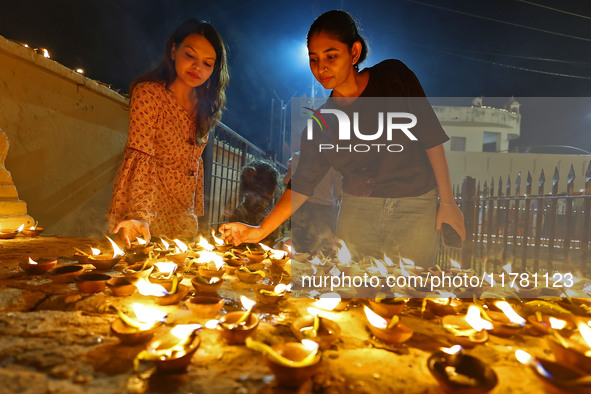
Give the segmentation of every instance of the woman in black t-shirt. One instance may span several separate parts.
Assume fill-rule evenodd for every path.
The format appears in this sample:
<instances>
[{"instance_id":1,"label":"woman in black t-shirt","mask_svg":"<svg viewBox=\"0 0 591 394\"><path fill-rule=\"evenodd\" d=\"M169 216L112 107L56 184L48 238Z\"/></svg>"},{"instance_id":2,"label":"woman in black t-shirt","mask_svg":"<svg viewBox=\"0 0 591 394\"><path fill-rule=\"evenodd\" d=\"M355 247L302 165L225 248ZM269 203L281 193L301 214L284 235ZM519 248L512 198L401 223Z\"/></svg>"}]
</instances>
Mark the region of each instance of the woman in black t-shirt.
<instances>
[{"instance_id":1,"label":"woman in black t-shirt","mask_svg":"<svg viewBox=\"0 0 591 394\"><path fill-rule=\"evenodd\" d=\"M454 201L445 154L442 143L448 140L431 109L412 99L406 99L410 108L420 108L419 122L416 129L416 141L406 145L403 154L384 151L373 153L339 153L334 150L318 153L318 142L337 137L329 133L313 133L319 140L308 140L302 135L301 163L292 180L292 187L285 192L267 218L257 228L238 223L229 223L221 226L220 230L227 242L238 244L245 242L257 242L275 229L305 202L317 183L331 166L342 173L344 198L339 215L338 234L360 259L369 255L380 258L386 253L392 259L397 252L401 257L414 258L418 265L434 266L434 253L437 242L437 232L443 223L449 223L465 239L465 227L462 213ZM329 11L316 19L308 32L307 39L311 72L324 88L332 90L330 101L323 108L351 108L368 102L356 99L366 97L422 97L425 103L424 93L416 77L401 61L387 60L373 67L359 71L358 66L367 56L367 46L350 15L342 11ZM327 119L334 119L333 115L325 115ZM439 207L435 204L439 192Z\"/></svg>"}]
</instances>

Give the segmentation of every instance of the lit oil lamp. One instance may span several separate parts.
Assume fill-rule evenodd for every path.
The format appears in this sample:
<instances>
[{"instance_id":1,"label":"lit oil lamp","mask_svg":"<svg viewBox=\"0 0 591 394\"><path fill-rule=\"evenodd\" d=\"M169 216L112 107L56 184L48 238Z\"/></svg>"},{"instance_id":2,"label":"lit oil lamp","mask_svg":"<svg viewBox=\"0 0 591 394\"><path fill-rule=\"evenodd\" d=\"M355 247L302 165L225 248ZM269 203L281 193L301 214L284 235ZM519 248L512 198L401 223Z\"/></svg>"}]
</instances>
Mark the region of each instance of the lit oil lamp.
<instances>
[{"instance_id":1,"label":"lit oil lamp","mask_svg":"<svg viewBox=\"0 0 591 394\"><path fill-rule=\"evenodd\" d=\"M15 237L19 234L20 230L2 230L0 225L0 239L11 239ZM24 228L24 225L21 226ZM19 227L21 230L23 229Z\"/></svg>"},{"instance_id":2,"label":"lit oil lamp","mask_svg":"<svg viewBox=\"0 0 591 394\"><path fill-rule=\"evenodd\" d=\"M155 245L153 250L155 254L159 257L163 257L173 252L173 248L172 250L169 243L163 238L159 238Z\"/></svg>"},{"instance_id":3,"label":"lit oil lamp","mask_svg":"<svg viewBox=\"0 0 591 394\"><path fill-rule=\"evenodd\" d=\"M106 283L107 287L110 289L114 296L119 297L130 296L136 292L136 288L134 284L130 282L127 278L123 277L116 277L109 279Z\"/></svg>"},{"instance_id":4,"label":"lit oil lamp","mask_svg":"<svg viewBox=\"0 0 591 394\"><path fill-rule=\"evenodd\" d=\"M246 346L254 350L262 352L264 360L274 375L278 386L296 388L300 386L318 372L320 365L321 355L318 351L318 346L315 342L303 339L301 343L294 342L279 344L272 347L247 337Z\"/></svg>"},{"instance_id":5,"label":"lit oil lamp","mask_svg":"<svg viewBox=\"0 0 591 394\"><path fill-rule=\"evenodd\" d=\"M111 325L111 329L114 335L118 337L122 343L129 344L133 344L145 342L149 340L165 321L167 317L167 314L155 308L149 307L139 303L133 303L132 308L135 314L135 318L130 317L118 309L119 319L115 320Z\"/></svg>"},{"instance_id":6,"label":"lit oil lamp","mask_svg":"<svg viewBox=\"0 0 591 394\"><path fill-rule=\"evenodd\" d=\"M223 279L218 277L206 278L200 276L196 276L190 281L198 294L203 295L217 295L217 292L223 283Z\"/></svg>"},{"instance_id":7,"label":"lit oil lamp","mask_svg":"<svg viewBox=\"0 0 591 394\"><path fill-rule=\"evenodd\" d=\"M262 280L266 277L265 272L261 270L252 271L246 267L240 267L236 272L237 276L242 282L252 284L256 283Z\"/></svg>"},{"instance_id":8,"label":"lit oil lamp","mask_svg":"<svg viewBox=\"0 0 591 394\"><path fill-rule=\"evenodd\" d=\"M271 261L272 265L278 267L283 267L289 259L288 256L288 251L270 248L263 244L259 242L259 246L266 252L268 257Z\"/></svg>"},{"instance_id":9,"label":"lit oil lamp","mask_svg":"<svg viewBox=\"0 0 591 394\"><path fill-rule=\"evenodd\" d=\"M95 293L103 291L106 287L106 282L111 279L111 276L104 274L99 273L89 272L74 277L75 284L81 292L86 293Z\"/></svg>"},{"instance_id":10,"label":"lit oil lamp","mask_svg":"<svg viewBox=\"0 0 591 394\"><path fill-rule=\"evenodd\" d=\"M223 299L216 297L197 296L187 299L185 303L187 307L196 317L201 318L214 318L224 305L225 303Z\"/></svg>"},{"instance_id":11,"label":"lit oil lamp","mask_svg":"<svg viewBox=\"0 0 591 394\"><path fill-rule=\"evenodd\" d=\"M493 304L503 312L488 311L487 314L493 325L492 334L503 337L510 337L519 333L527 321L517 314L513 309L510 304L505 301L498 301Z\"/></svg>"},{"instance_id":12,"label":"lit oil lamp","mask_svg":"<svg viewBox=\"0 0 591 394\"><path fill-rule=\"evenodd\" d=\"M308 339L318 343L321 349L326 349L331 347L339 339L341 331L340 326L335 322L327 318L321 317L319 315L319 310L309 306L308 311L309 315L303 316L295 320L291 325L291 329L295 336L300 340Z\"/></svg>"},{"instance_id":13,"label":"lit oil lamp","mask_svg":"<svg viewBox=\"0 0 591 394\"><path fill-rule=\"evenodd\" d=\"M270 305L275 304L282 300L286 298L291 288L291 285L279 284L275 286L271 285L260 285L255 289L255 293L258 299L261 303Z\"/></svg>"},{"instance_id":14,"label":"lit oil lamp","mask_svg":"<svg viewBox=\"0 0 591 394\"><path fill-rule=\"evenodd\" d=\"M462 301L456 298L455 294L438 290L439 296L442 298L425 298L423 302L424 302L424 308L430 310L434 314L438 316L443 316L456 314L460 313L462 306Z\"/></svg>"},{"instance_id":15,"label":"lit oil lamp","mask_svg":"<svg viewBox=\"0 0 591 394\"><path fill-rule=\"evenodd\" d=\"M205 278L212 279L210 278L216 277L221 278L226 270L224 269L225 263L223 257L213 252L204 251L200 253L196 263L201 264L198 269L199 275Z\"/></svg>"},{"instance_id":16,"label":"lit oil lamp","mask_svg":"<svg viewBox=\"0 0 591 394\"><path fill-rule=\"evenodd\" d=\"M125 255L125 260L130 263L137 263L144 262L148 260L154 248L154 244L142 238L136 237L136 240L131 243L131 247L127 251Z\"/></svg>"},{"instance_id":17,"label":"lit oil lamp","mask_svg":"<svg viewBox=\"0 0 591 394\"><path fill-rule=\"evenodd\" d=\"M215 243L215 245L214 245L217 250L221 252L225 252L229 250L233 247L231 244L225 244L223 240L215 236L215 231L212 227L211 232L211 234L213 239Z\"/></svg>"},{"instance_id":18,"label":"lit oil lamp","mask_svg":"<svg viewBox=\"0 0 591 394\"><path fill-rule=\"evenodd\" d=\"M238 269L246 264L247 260L237 255L231 251L226 251L223 256L224 261L226 264L224 268L226 273L230 275L235 275Z\"/></svg>"},{"instance_id":19,"label":"lit oil lamp","mask_svg":"<svg viewBox=\"0 0 591 394\"><path fill-rule=\"evenodd\" d=\"M208 251L210 252L214 250L216 248L208 242L207 241L203 236L200 236L199 242L195 245L196 249L200 251Z\"/></svg>"},{"instance_id":20,"label":"lit oil lamp","mask_svg":"<svg viewBox=\"0 0 591 394\"><path fill-rule=\"evenodd\" d=\"M106 237L111 244L113 249L113 254L104 254L94 255L89 258L89 263L93 265L96 269L101 270L111 270L121 259L125 254L117 245L112 239L107 236Z\"/></svg>"},{"instance_id":21,"label":"lit oil lamp","mask_svg":"<svg viewBox=\"0 0 591 394\"><path fill-rule=\"evenodd\" d=\"M90 259L101 254L101 253L100 249L87 245L90 250L90 253L85 252L82 250L78 248L74 248L75 251L74 256L78 261L79 263L84 264L90 264Z\"/></svg>"},{"instance_id":22,"label":"lit oil lamp","mask_svg":"<svg viewBox=\"0 0 591 394\"><path fill-rule=\"evenodd\" d=\"M390 319L385 319L374 312L366 306L364 306L364 310L369 323L368 327L373 335L384 342L395 345L401 344L411 338L413 334L413 330L400 321L399 316L394 316Z\"/></svg>"},{"instance_id":23,"label":"lit oil lamp","mask_svg":"<svg viewBox=\"0 0 591 394\"><path fill-rule=\"evenodd\" d=\"M149 278L150 282L163 286L166 290L170 292L175 282L177 285L181 278L175 274L178 268L177 264L173 262L162 261L154 263L155 271L150 274Z\"/></svg>"},{"instance_id":24,"label":"lit oil lamp","mask_svg":"<svg viewBox=\"0 0 591 394\"><path fill-rule=\"evenodd\" d=\"M417 275L421 274L424 270L424 268L416 265L413 260L406 258L401 257L400 260L400 264L401 270L408 272L413 275Z\"/></svg>"},{"instance_id":25,"label":"lit oil lamp","mask_svg":"<svg viewBox=\"0 0 591 394\"><path fill-rule=\"evenodd\" d=\"M395 298L382 298L368 299L369 306L372 310L378 314L383 317L391 317L395 315L400 315L405 308L409 299L397 294Z\"/></svg>"},{"instance_id":26,"label":"lit oil lamp","mask_svg":"<svg viewBox=\"0 0 591 394\"><path fill-rule=\"evenodd\" d=\"M474 270L472 268L464 269L459 262L456 261L452 259L450 259L450 265L451 265L450 269L451 273L455 274L464 273L470 275L474 274Z\"/></svg>"},{"instance_id":27,"label":"lit oil lamp","mask_svg":"<svg viewBox=\"0 0 591 394\"><path fill-rule=\"evenodd\" d=\"M189 247L184 243L177 239L173 239L175 246L174 250L168 254L167 254L166 258L178 264L183 264L188 256L189 254Z\"/></svg>"},{"instance_id":28,"label":"lit oil lamp","mask_svg":"<svg viewBox=\"0 0 591 394\"><path fill-rule=\"evenodd\" d=\"M527 317L529 333L537 335L543 335L552 334L552 331L557 331L562 336L566 338L571 336L576 328L570 319L568 320L556 318L550 315L544 314L536 310L536 313Z\"/></svg>"},{"instance_id":29,"label":"lit oil lamp","mask_svg":"<svg viewBox=\"0 0 591 394\"><path fill-rule=\"evenodd\" d=\"M259 319L257 315L251 313L256 303L244 296L240 296L242 306L246 309L246 312L236 311L238 312L231 312L225 315L220 319L218 327L221 329L222 336L229 345L243 344L247 337L249 337L256 329L259 323Z\"/></svg>"},{"instance_id":30,"label":"lit oil lamp","mask_svg":"<svg viewBox=\"0 0 591 394\"><path fill-rule=\"evenodd\" d=\"M47 272L47 276L54 282L59 283L70 283L74 282L74 277L81 274L84 270L84 266L74 265L68 265L64 266L61 266L53 269Z\"/></svg>"},{"instance_id":31,"label":"lit oil lamp","mask_svg":"<svg viewBox=\"0 0 591 394\"><path fill-rule=\"evenodd\" d=\"M450 348L445 348L431 355L427 362L428 369L445 391L452 393L485 393L490 391L497 385L498 381L497 375L494 371L478 358L469 355L463 354L461 346L457 345Z\"/></svg>"},{"instance_id":32,"label":"lit oil lamp","mask_svg":"<svg viewBox=\"0 0 591 394\"><path fill-rule=\"evenodd\" d=\"M178 325L169 330L159 331L155 337L149 342L145 350L139 353L134 362L134 369L138 371L139 361L153 361L159 369L166 370L179 370L186 369L190 363L192 357L197 350L200 344L200 338L198 333L201 328L200 324L191 324L187 325Z\"/></svg>"},{"instance_id":33,"label":"lit oil lamp","mask_svg":"<svg viewBox=\"0 0 591 394\"><path fill-rule=\"evenodd\" d=\"M44 229L43 227L39 227L37 226L38 222L37 222L32 226L28 228L23 228L21 232L24 236L29 237L37 237L42 233Z\"/></svg>"},{"instance_id":34,"label":"lit oil lamp","mask_svg":"<svg viewBox=\"0 0 591 394\"><path fill-rule=\"evenodd\" d=\"M452 315L444 316L441 321L442 326L446 333L449 341L453 343L458 344L464 347L471 348L487 341L489 337L487 331L493 329L493 324L487 320L482 319L480 315L480 308L475 305L470 305L466 316L456 315Z\"/></svg>"},{"instance_id":35,"label":"lit oil lamp","mask_svg":"<svg viewBox=\"0 0 591 394\"><path fill-rule=\"evenodd\" d=\"M137 288L139 293L145 296L154 297L155 301L160 305L174 305L184 298L190 290L188 286L183 285L178 282L178 277L173 274L173 278L177 278L177 280L173 280L170 291L166 290L162 285L152 283L144 279L137 280L134 284Z\"/></svg>"},{"instance_id":36,"label":"lit oil lamp","mask_svg":"<svg viewBox=\"0 0 591 394\"><path fill-rule=\"evenodd\" d=\"M132 281L139 279L147 279L154 269L154 264L146 262L142 263L138 263L124 268L122 272L125 277Z\"/></svg>"},{"instance_id":37,"label":"lit oil lamp","mask_svg":"<svg viewBox=\"0 0 591 394\"><path fill-rule=\"evenodd\" d=\"M57 263L56 259L41 258L41 259L34 260L29 257L28 261L24 261L20 263L20 267L29 275L40 275L44 274L50 270L54 268Z\"/></svg>"},{"instance_id":38,"label":"lit oil lamp","mask_svg":"<svg viewBox=\"0 0 591 394\"><path fill-rule=\"evenodd\" d=\"M535 358L528 353L522 350L515 350L515 358L521 363L530 367L543 384L546 392L552 393L575 392L591 392L591 378L587 375L575 369L573 369L559 363L547 360Z\"/></svg>"},{"instance_id":39,"label":"lit oil lamp","mask_svg":"<svg viewBox=\"0 0 591 394\"><path fill-rule=\"evenodd\" d=\"M267 252L263 250L254 250L250 249L247 245L245 252L244 250L243 255L249 260L249 264L253 264L262 262L267 256Z\"/></svg>"},{"instance_id":40,"label":"lit oil lamp","mask_svg":"<svg viewBox=\"0 0 591 394\"><path fill-rule=\"evenodd\" d=\"M591 327L584 321L577 321L578 333L567 340L554 331L553 336L548 338L548 344L556 359L561 364L570 367L578 369L591 375Z\"/></svg>"}]
</instances>

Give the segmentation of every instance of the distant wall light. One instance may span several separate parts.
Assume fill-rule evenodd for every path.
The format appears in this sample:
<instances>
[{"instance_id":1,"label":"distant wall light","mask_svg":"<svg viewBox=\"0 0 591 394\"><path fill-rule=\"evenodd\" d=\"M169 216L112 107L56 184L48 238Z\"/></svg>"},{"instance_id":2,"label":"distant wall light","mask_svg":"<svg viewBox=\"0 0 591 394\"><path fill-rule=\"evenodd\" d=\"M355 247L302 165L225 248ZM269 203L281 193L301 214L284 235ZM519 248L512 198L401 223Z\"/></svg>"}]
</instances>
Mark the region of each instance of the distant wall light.
<instances>
[{"instance_id":1,"label":"distant wall light","mask_svg":"<svg viewBox=\"0 0 591 394\"><path fill-rule=\"evenodd\" d=\"M76 69L75 71L80 74L84 74L84 70L80 68Z\"/></svg>"}]
</instances>

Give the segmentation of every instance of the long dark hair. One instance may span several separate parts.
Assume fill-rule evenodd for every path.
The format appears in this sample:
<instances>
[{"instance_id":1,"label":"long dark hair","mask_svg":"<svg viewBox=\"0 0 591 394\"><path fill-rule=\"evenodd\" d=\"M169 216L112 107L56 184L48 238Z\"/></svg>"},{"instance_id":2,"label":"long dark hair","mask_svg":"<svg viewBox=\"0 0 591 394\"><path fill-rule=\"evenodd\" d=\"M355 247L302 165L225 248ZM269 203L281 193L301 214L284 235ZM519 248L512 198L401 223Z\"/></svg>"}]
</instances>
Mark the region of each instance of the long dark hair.
<instances>
[{"instance_id":1,"label":"long dark hair","mask_svg":"<svg viewBox=\"0 0 591 394\"><path fill-rule=\"evenodd\" d=\"M309 30L306 37L307 43L309 45L310 38L316 33L322 32L347 45L350 50L355 42L358 41L362 44L362 51L354 67L358 71L359 64L365 60L369 49L366 41L360 34L356 24L351 15L346 12L338 10L332 10L321 15L314 21Z\"/></svg>"},{"instance_id":2,"label":"long dark hair","mask_svg":"<svg viewBox=\"0 0 591 394\"><path fill-rule=\"evenodd\" d=\"M207 82L195 88L198 102L196 121L196 140L199 144L203 144L208 133L220 120L226 101L225 90L229 82L229 76L226 49L222 39L211 24L192 18L179 25L169 38L166 44L163 60L156 68L137 78L130 84L130 96L138 83L147 81L158 82L165 82L167 90L175 80L177 76L171 56L173 44L177 49L189 34L198 34L204 36L214 48L216 56L213 72Z\"/></svg>"}]
</instances>

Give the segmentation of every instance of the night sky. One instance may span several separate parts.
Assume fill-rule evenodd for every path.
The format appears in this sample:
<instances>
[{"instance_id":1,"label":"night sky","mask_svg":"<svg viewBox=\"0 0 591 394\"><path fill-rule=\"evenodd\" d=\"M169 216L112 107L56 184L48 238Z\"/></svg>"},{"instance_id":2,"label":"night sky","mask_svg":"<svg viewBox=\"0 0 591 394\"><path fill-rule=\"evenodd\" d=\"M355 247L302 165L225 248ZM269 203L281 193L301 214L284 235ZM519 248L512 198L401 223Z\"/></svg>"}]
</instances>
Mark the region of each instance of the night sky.
<instances>
[{"instance_id":1,"label":"night sky","mask_svg":"<svg viewBox=\"0 0 591 394\"><path fill-rule=\"evenodd\" d=\"M312 89L313 77L308 67L304 44L306 32L315 17L330 9L344 9L355 17L370 45L370 55L363 65L370 66L384 59L397 58L404 61L417 75L429 97L467 97L484 96L484 105L499 105L512 96L522 103L522 136L514 143L520 146L563 144L591 150L591 99L571 100L553 114L528 107L529 97L590 97L591 90L591 5L588 1L550 0L529 1L525 0L445 0L439 1L417 0L361 1L337 0L232 0L202 1L106 0L52 1L12 0L3 2L0 12L0 35L36 47L48 48L53 59L71 68L83 68L87 76L109 84L124 93L133 79L159 62L167 38L176 26L189 17L204 19L212 23L224 39L229 50L231 80L228 92L228 105L222 121L263 148L268 148L271 98L287 101L292 97L310 96ZM315 89L317 96L322 89L317 83Z\"/></svg>"}]
</instances>

